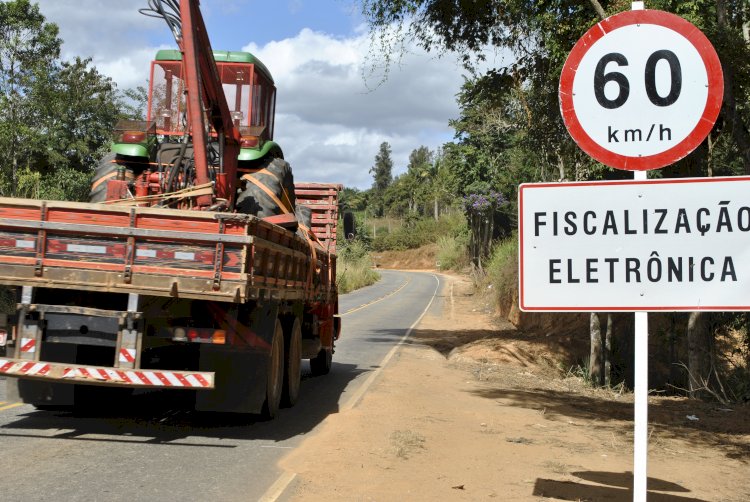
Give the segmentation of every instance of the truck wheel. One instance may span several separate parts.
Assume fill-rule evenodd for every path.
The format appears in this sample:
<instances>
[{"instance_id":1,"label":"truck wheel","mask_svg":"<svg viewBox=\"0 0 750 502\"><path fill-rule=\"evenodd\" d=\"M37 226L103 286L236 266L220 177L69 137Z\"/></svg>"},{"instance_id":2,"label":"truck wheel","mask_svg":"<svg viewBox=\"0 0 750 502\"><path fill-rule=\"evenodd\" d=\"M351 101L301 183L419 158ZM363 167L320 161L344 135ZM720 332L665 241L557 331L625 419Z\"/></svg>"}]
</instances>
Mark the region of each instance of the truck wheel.
<instances>
[{"instance_id":1,"label":"truck wheel","mask_svg":"<svg viewBox=\"0 0 750 502\"><path fill-rule=\"evenodd\" d=\"M105 201L107 192L107 183L110 179L114 179L117 175L118 164L113 161L120 156L113 153L108 153L100 161L92 180L89 198L90 202L96 203ZM126 180L131 181L134 179L133 169L127 168L125 174Z\"/></svg>"},{"instance_id":2,"label":"truck wheel","mask_svg":"<svg viewBox=\"0 0 750 502\"><path fill-rule=\"evenodd\" d=\"M329 373L332 365L332 351L329 349L321 349L316 357L310 359L310 363L311 373L315 376L320 376L325 375Z\"/></svg>"},{"instance_id":3,"label":"truck wheel","mask_svg":"<svg viewBox=\"0 0 750 502\"><path fill-rule=\"evenodd\" d=\"M298 318L295 317L290 332L286 334L285 339L285 361L284 382L282 398L282 405L286 407L290 407L295 405L299 397L301 378L301 344L301 324Z\"/></svg>"},{"instance_id":4,"label":"truck wheel","mask_svg":"<svg viewBox=\"0 0 750 502\"><path fill-rule=\"evenodd\" d=\"M274 334L272 338L268 364L266 388L266 397L261 413L264 419L273 419L278 415L282 394L282 389L284 381L284 342L283 329L280 321L277 319L276 321Z\"/></svg>"}]
</instances>

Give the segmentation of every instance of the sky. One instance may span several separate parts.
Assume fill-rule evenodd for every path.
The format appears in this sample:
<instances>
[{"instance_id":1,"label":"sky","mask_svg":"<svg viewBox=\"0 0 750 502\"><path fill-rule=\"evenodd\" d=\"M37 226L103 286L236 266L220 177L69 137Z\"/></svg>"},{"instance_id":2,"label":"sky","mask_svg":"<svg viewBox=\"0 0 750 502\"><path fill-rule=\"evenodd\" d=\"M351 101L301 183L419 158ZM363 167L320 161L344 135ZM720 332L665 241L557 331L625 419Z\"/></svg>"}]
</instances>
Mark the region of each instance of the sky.
<instances>
[{"instance_id":1,"label":"sky","mask_svg":"<svg viewBox=\"0 0 750 502\"><path fill-rule=\"evenodd\" d=\"M386 141L392 146L393 175L405 172L410 151L424 145L434 150L454 137L448 121L459 116L455 98L464 80L465 72L454 55L437 56L409 46L398 64L391 69L385 82L380 85L381 61L373 47L358 2L354 0L201 0L201 8L214 50L248 50L261 59L273 75L277 88L275 139L281 146L297 181L342 182L345 186L366 189L372 185L371 168L381 143ZM149 64L158 49L177 47L164 21L139 14L138 9L147 6L147 0L37 0L44 16L59 26L64 58L91 57L98 70L113 79L121 90L146 84ZM374 70L374 76L363 77Z\"/></svg>"}]
</instances>

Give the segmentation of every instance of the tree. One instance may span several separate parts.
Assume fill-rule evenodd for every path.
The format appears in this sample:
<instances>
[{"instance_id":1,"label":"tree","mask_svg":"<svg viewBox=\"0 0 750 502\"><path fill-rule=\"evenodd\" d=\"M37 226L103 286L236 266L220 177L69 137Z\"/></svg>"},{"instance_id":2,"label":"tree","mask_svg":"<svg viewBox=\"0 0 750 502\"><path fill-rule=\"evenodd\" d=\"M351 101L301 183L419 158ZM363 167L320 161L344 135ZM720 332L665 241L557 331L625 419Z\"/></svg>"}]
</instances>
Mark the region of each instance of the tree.
<instances>
[{"instance_id":1,"label":"tree","mask_svg":"<svg viewBox=\"0 0 750 502\"><path fill-rule=\"evenodd\" d=\"M90 67L91 59L81 59L77 57L71 62L63 62L52 72L49 84L38 94L37 99L43 100L45 115L39 125L44 129L48 164L51 170L69 169L88 171L104 155L112 140L112 131L120 113L118 106L116 88L111 79L102 75L95 68Z\"/></svg>"},{"instance_id":2,"label":"tree","mask_svg":"<svg viewBox=\"0 0 750 502\"><path fill-rule=\"evenodd\" d=\"M369 172L373 175L373 180L371 202L376 215L381 217L384 213L384 206L383 197L387 188L390 186L393 181L392 171L393 163L391 156L392 150L388 142L383 142L380 146L378 154L376 154L374 166L370 168Z\"/></svg>"},{"instance_id":3,"label":"tree","mask_svg":"<svg viewBox=\"0 0 750 502\"><path fill-rule=\"evenodd\" d=\"M86 200L91 173L98 160L106 151L112 139L112 129L121 112L121 103L114 83L91 66L91 60L78 58L65 62L59 60L61 41L58 37L57 25L46 22L38 7L27 0L0 3L0 194L59 199Z\"/></svg>"},{"instance_id":4,"label":"tree","mask_svg":"<svg viewBox=\"0 0 750 502\"><path fill-rule=\"evenodd\" d=\"M37 5L33 5L27 0L17 0L0 3L0 193L15 195L19 182L18 177L19 169L35 155L40 155L43 131L34 127L42 114L36 97L40 85L44 85L52 71L54 61L59 57L61 42L56 24L46 23Z\"/></svg>"}]
</instances>

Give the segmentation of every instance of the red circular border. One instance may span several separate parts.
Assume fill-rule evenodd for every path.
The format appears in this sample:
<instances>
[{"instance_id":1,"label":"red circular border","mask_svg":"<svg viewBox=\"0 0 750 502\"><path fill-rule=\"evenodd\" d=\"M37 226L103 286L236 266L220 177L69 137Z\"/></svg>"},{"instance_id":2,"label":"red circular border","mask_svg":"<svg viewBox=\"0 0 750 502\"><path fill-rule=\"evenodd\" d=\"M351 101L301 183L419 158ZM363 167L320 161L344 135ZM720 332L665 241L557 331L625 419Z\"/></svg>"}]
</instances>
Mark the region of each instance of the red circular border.
<instances>
[{"instance_id":1,"label":"red circular border","mask_svg":"<svg viewBox=\"0 0 750 502\"><path fill-rule=\"evenodd\" d=\"M581 149L595 159L613 168L634 171L641 171L660 168L682 159L698 146L712 129L722 105L724 85L721 64L717 54L707 37L696 27L685 19L667 12L655 10L632 10L611 16L589 29L578 41L567 58L562 71L559 88L559 96L562 117L571 136ZM694 129L683 141L666 151L650 156L634 157L618 154L606 149L594 141L584 130L576 114L573 104L573 83L579 65L586 52L600 39L612 31L632 24L653 24L668 28L680 34L693 44L701 57L707 70L709 90L706 105L700 120Z\"/></svg>"}]
</instances>

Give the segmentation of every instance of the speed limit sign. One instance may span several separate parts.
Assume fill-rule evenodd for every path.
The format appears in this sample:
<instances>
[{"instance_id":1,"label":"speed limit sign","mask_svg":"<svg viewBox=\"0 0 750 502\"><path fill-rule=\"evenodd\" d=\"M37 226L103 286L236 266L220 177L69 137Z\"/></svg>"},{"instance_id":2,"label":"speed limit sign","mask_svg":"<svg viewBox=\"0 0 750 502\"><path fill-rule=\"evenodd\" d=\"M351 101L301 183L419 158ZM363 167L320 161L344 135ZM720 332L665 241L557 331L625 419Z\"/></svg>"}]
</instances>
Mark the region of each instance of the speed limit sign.
<instances>
[{"instance_id":1,"label":"speed limit sign","mask_svg":"<svg viewBox=\"0 0 750 502\"><path fill-rule=\"evenodd\" d=\"M563 68L559 91L562 116L571 136L584 151L597 160L614 168L637 171L660 168L683 158L699 145L711 130L720 110L723 94L723 79L720 62L714 48L704 34L688 21L667 12L652 10L633 10L614 15L594 26L576 43Z\"/></svg>"}]
</instances>

